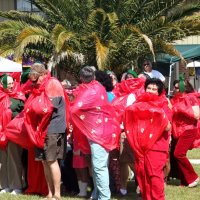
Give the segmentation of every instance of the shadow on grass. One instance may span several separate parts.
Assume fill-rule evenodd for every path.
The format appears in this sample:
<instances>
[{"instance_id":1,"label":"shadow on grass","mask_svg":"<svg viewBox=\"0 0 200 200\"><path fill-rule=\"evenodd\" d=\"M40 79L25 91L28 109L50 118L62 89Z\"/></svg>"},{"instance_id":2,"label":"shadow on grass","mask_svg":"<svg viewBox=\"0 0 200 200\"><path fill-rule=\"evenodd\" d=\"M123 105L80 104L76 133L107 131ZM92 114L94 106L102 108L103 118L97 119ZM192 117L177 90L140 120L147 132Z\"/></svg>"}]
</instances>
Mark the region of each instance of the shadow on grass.
<instances>
[{"instance_id":1,"label":"shadow on grass","mask_svg":"<svg viewBox=\"0 0 200 200\"><path fill-rule=\"evenodd\" d=\"M177 178L172 178L170 177L167 182L167 185L175 186L179 186L180 184L180 180L176 179Z\"/></svg>"}]
</instances>

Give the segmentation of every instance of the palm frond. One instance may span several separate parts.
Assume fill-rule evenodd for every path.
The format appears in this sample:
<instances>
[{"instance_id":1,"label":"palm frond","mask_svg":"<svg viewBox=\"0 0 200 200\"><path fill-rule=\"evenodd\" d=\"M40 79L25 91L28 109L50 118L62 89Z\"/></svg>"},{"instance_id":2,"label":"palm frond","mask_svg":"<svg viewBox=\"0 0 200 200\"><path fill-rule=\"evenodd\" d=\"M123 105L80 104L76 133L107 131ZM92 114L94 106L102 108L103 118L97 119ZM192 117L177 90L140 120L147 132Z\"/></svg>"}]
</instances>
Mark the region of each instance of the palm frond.
<instances>
[{"instance_id":1,"label":"palm frond","mask_svg":"<svg viewBox=\"0 0 200 200\"><path fill-rule=\"evenodd\" d=\"M4 44L6 45L1 45L0 50L0 56L5 57L11 55L13 55L15 50L14 49L12 44Z\"/></svg>"},{"instance_id":2,"label":"palm frond","mask_svg":"<svg viewBox=\"0 0 200 200\"><path fill-rule=\"evenodd\" d=\"M60 10L59 7L60 4L59 1L47 0L34 0L33 2L35 5L37 7L46 15L50 23L54 23L55 24L59 22L59 20L61 24L67 23L67 21L63 16L63 15Z\"/></svg>"},{"instance_id":3,"label":"palm frond","mask_svg":"<svg viewBox=\"0 0 200 200\"><path fill-rule=\"evenodd\" d=\"M8 34L11 35L11 34L17 36L24 28L28 27L28 24L24 23L25 22L11 20L10 21L6 21L0 22L0 36L3 37Z\"/></svg>"},{"instance_id":4,"label":"palm frond","mask_svg":"<svg viewBox=\"0 0 200 200\"><path fill-rule=\"evenodd\" d=\"M88 1L86 4L85 1L77 0L72 1L60 0L34 0L33 2L47 17L49 22L54 24L60 24L67 27L72 29L78 31L84 26L84 22L86 21L88 14L93 6L93 5L92 1Z\"/></svg>"},{"instance_id":5,"label":"palm frond","mask_svg":"<svg viewBox=\"0 0 200 200\"><path fill-rule=\"evenodd\" d=\"M172 10L167 13L166 17L168 21L176 21L188 16L190 16L194 14L200 10L200 3L190 3L186 4L182 4L178 5L172 9Z\"/></svg>"},{"instance_id":6,"label":"palm frond","mask_svg":"<svg viewBox=\"0 0 200 200\"><path fill-rule=\"evenodd\" d=\"M100 40L99 39L95 33L94 36L96 43L96 58L97 64L99 69L101 70L105 69L107 63L109 52L109 48L102 44Z\"/></svg>"},{"instance_id":7,"label":"palm frond","mask_svg":"<svg viewBox=\"0 0 200 200\"><path fill-rule=\"evenodd\" d=\"M8 12L6 12L0 11L0 16L6 19L11 20L17 21L22 23L23 22L27 24L32 25L38 26L44 28L46 28L48 25L47 21L41 16L37 14L31 13L22 12L13 10L12 10Z\"/></svg>"},{"instance_id":8,"label":"palm frond","mask_svg":"<svg viewBox=\"0 0 200 200\"><path fill-rule=\"evenodd\" d=\"M63 48L65 43L66 43L71 40L75 37L75 34L72 32L68 31L61 25L56 25L54 29L53 29L51 34L52 36L52 41L55 46L55 49L58 54Z\"/></svg>"},{"instance_id":9,"label":"palm frond","mask_svg":"<svg viewBox=\"0 0 200 200\"><path fill-rule=\"evenodd\" d=\"M184 63L185 61L183 57L180 53L174 46L174 45L170 43L166 43L161 40L159 40L156 42L160 44L159 45L160 49L162 49L162 53L164 53L175 56L179 57Z\"/></svg>"},{"instance_id":10,"label":"palm frond","mask_svg":"<svg viewBox=\"0 0 200 200\"><path fill-rule=\"evenodd\" d=\"M185 36L199 35L200 33L200 13L195 14L197 15L188 16L190 17L185 17L181 19L176 23L174 24L177 25L185 34Z\"/></svg>"},{"instance_id":11,"label":"palm frond","mask_svg":"<svg viewBox=\"0 0 200 200\"><path fill-rule=\"evenodd\" d=\"M47 42L50 43L49 37L49 33L44 29L36 27L28 27L21 31L21 32L18 36L16 41L17 45L15 53L14 57L15 56L16 58L20 58L22 55L26 47L30 44L46 44Z\"/></svg>"},{"instance_id":12,"label":"palm frond","mask_svg":"<svg viewBox=\"0 0 200 200\"><path fill-rule=\"evenodd\" d=\"M146 44L148 45L149 49L153 56L153 57L155 61L155 55L152 41L147 35L141 32L141 30L134 26L128 26L127 28L131 30L132 32L137 34L139 37L143 38Z\"/></svg>"},{"instance_id":13,"label":"palm frond","mask_svg":"<svg viewBox=\"0 0 200 200\"><path fill-rule=\"evenodd\" d=\"M172 9L178 5L183 3L183 0L165 0L167 1L159 0L153 0L155 1L149 0L151 1L146 2L142 9L142 14L144 14L144 18L152 20L156 19L157 17L164 16Z\"/></svg>"}]
</instances>

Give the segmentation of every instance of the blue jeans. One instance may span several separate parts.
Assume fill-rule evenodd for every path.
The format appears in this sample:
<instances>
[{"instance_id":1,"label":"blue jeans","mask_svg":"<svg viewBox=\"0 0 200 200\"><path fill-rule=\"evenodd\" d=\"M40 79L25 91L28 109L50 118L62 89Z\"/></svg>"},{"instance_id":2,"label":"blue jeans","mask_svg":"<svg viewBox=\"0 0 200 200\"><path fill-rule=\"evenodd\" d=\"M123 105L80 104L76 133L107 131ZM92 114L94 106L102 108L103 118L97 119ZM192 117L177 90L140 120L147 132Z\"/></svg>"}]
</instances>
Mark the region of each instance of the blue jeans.
<instances>
[{"instance_id":1,"label":"blue jeans","mask_svg":"<svg viewBox=\"0 0 200 200\"><path fill-rule=\"evenodd\" d=\"M92 170L93 175L94 189L91 196L93 199L104 200L109 200L111 196L111 194L109 186L109 180L108 163L108 159L109 153L100 145L91 141L89 141L91 150L91 154Z\"/></svg>"}]
</instances>

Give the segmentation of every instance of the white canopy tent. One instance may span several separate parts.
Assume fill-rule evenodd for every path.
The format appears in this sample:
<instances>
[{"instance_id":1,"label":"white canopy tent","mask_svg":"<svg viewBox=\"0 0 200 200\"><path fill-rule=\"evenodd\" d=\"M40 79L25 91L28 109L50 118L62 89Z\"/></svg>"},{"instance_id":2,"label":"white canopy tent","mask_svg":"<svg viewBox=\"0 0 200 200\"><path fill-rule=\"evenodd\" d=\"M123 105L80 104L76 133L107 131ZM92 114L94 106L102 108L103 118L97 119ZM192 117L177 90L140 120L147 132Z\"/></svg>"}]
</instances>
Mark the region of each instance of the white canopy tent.
<instances>
[{"instance_id":1,"label":"white canopy tent","mask_svg":"<svg viewBox=\"0 0 200 200\"><path fill-rule=\"evenodd\" d=\"M192 67L200 67L200 62L198 61L194 61L189 63L186 65L187 68Z\"/></svg>"},{"instance_id":2,"label":"white canopy tent","mask_svg":"<svg viewBox=\"0 0 200 200\"><path fill-rule=\"evenodd\" d=\"M22 72L22 64L18 63L15 62L5 58L1 57L0 58L0 72Z\"/></svg>"},{"instance_id":3,"label":"white canopy tent","mask_svg":"<svg viewBox=\"0 0 200 200\"><path fill-rule=\"evenodd\" d=\"M187 64L186 67L189 69L193 68L192 71L194 74L194 76L190 76L190 79L192 84L195 89L199 91L200 87L200 78L199 74L200 70L200 62L196 60L194 61L192 61Z\"/></svg>"}]
</instances>

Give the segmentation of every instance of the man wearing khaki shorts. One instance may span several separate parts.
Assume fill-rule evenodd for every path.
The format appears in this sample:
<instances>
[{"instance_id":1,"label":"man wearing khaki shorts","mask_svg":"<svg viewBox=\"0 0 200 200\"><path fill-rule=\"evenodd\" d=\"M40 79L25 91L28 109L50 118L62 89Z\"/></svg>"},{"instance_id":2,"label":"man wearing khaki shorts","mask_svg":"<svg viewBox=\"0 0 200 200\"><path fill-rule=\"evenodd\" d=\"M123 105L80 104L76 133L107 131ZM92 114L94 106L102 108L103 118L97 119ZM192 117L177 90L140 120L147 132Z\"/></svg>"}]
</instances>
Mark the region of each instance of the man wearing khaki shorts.
<instances>
[{"instance_id":1,"label":"man wearing khaki shorts","mask_svg":"<svg viewBox=\"0 0 200 200\"><path fill-rule=\"evenodd\" d=\"M32 67L29 74L30 79L34 84L37 89L40 89L40 86L43 86L45 93L51 101L53 107L53 111L48 124L46 136L43 149L39 148L35 148L35 156L36 160L42 161L46 180L48 188L48 194L46 198L53 200L60 199L60 192L61 174L59 165L57 159L63 159L65 153L66 135L65 133L66 129L66 108L63 88L58 80L49 76L48 72L42 64L36 63ZM34 111L33 107L32 112L37 112L37 107ZM40 102L42 98L38 101Z\"/></svg>"}]
</instances>

